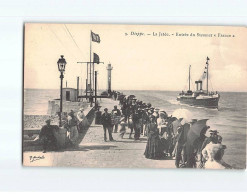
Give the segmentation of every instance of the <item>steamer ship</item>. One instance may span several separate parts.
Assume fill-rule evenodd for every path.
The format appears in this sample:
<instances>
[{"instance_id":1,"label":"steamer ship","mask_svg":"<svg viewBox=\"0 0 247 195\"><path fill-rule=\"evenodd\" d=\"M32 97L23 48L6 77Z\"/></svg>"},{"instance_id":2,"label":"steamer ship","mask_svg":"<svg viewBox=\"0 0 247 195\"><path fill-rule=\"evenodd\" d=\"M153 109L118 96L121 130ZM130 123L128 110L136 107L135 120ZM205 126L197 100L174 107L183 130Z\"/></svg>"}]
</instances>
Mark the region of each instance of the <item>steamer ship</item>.
<instances>
[{"instance_id":1,"label":"steamer ship","mask_svg":"<svg viewBox=\"0 0 247 195\"><path fill-rule=\"evenodd\" d=\"M187 104L193 106L200 107L213 108L217 108L218 110L218 104L220 97L220 96L216 90L216 92L210 91L208 89L209 68L209 60L210 60L207 56L206 62L206 66L203 75L200 80L195 81L196 87L196 91L193 92L190 87L191 83L191 77L190 73L191 65L189 67L189 88L187 91L187 92L182 91L177 97L177 101L179 101L182 103ZM205 90L202 89L202 86L203 80L206 78L207 89Z\"/></svg>"}]
</instances>

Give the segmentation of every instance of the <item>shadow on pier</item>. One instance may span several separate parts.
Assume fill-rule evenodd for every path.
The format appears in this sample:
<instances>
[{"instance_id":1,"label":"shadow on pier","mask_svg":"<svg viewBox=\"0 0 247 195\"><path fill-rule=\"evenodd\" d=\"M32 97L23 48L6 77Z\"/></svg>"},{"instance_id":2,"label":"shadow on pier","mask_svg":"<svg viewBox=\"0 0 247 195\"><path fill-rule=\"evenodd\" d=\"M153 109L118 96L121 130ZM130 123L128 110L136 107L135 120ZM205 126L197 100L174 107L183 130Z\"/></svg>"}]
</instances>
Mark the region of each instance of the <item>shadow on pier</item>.
<instances>
[{"instance_id":1,"label":"shadow on pier","mask_svg":"<svg viewBox=\"0 0 247 195\"><path fill-rule=\"evenodd\" d=\"M23 142L23 151L43 151L43 147L39 140L35 141L32 141L28 140ZM87 133L87 132L91 125L95 117L95 110L93 107L86 116L90 126L84 127L83 131L79 133L78 139L77 142L78 144L81 143ZM66 147L53 152L57 152L71 151L75 150L82 151L84 151L82 150L86 148L84 146L83 149L77 148Z\"/></svg>"},{"instance_id":2,"label":"shadow on pier","mask_svg":"<svg viewBox=\"0 0 247 195\"><path fill-rule=\"evenodd\" d=\"M67 148L59 151L57 152L72 151L84 151L99 150L108 150L116 147L118 146L108 145L93 145L91 146L79 146L75 148Z\"/></svg>"}]
</instances>

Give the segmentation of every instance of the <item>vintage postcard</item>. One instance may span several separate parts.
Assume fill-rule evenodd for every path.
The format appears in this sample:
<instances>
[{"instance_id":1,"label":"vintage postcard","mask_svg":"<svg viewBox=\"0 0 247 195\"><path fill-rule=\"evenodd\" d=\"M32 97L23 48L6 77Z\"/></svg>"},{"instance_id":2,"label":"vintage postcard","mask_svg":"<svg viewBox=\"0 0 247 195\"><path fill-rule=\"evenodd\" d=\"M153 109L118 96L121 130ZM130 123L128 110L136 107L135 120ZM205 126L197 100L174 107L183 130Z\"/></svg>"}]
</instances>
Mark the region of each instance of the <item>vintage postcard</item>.
<instances>
[{"instance_id":1,"label":"vintage postcard","mask_svg":"<svg viewBox=\"0 0 247 195\"><path fill-rule=\"evenodd\" d=\"M205 169L246 169L246 138L247 60L246 27L216 26L183 26L161 25L123 25L26 23L24 27L24 72L23 95L23 166L53 166L95 168L182 168Z\"/></svg>"}]
</instances>

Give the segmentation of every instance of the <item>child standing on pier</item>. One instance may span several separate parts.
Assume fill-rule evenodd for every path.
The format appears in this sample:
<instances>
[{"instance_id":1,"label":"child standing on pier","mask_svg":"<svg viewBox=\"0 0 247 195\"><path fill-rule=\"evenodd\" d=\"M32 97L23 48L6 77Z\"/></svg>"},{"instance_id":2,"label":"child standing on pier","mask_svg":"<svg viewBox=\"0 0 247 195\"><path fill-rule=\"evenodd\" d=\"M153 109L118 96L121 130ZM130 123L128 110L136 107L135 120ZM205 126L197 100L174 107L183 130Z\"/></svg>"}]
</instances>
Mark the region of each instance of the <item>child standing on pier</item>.
<instances>
[{"instance_id":1,"label":"child standing on pier","mask_svg":"<svg viewBox=\"0 0 247 195\"><path fill-rule=\"evenodd\" d=\"M124 134L126 133L126 129L127 123L125 118L122 114L122 116L120 120L120 137L123 139Z\"/></svg>"}]
</instances>

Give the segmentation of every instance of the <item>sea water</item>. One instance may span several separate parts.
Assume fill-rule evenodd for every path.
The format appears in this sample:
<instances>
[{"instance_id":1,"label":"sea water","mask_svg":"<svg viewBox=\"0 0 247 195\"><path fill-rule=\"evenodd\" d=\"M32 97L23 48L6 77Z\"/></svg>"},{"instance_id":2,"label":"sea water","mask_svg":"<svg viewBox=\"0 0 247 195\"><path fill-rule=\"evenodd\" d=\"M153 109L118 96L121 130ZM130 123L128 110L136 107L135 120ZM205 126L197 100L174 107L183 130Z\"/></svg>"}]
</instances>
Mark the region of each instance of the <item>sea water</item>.
<instances>
[{"instance_id":1,"label":"sea water","mask_svg":"<svg viewBox=\"0 0 247 195\"><path fill-rule=\"evenodd\" d=\"M127 95L134 94L136 98L152 105L157 108L163 109L170 115L177 109L188 109L196 119L209 119L207 123L212 130L217 130L223 138L223 143L228 147L225 151L224 160L231 165L241 168L246 168L246 143L247 107L247 93L241 92L220 92L219 109L200 108L187 105L180 104L176 99L179 92L171 91L144 91L135 90L131 91L120 91ZM51 89L47 90L43 89L24 89L24 114L29 115L46 115L48 108L48 100L59 98L59 90L55 89Z\"/></svg>"}]
</instances>

